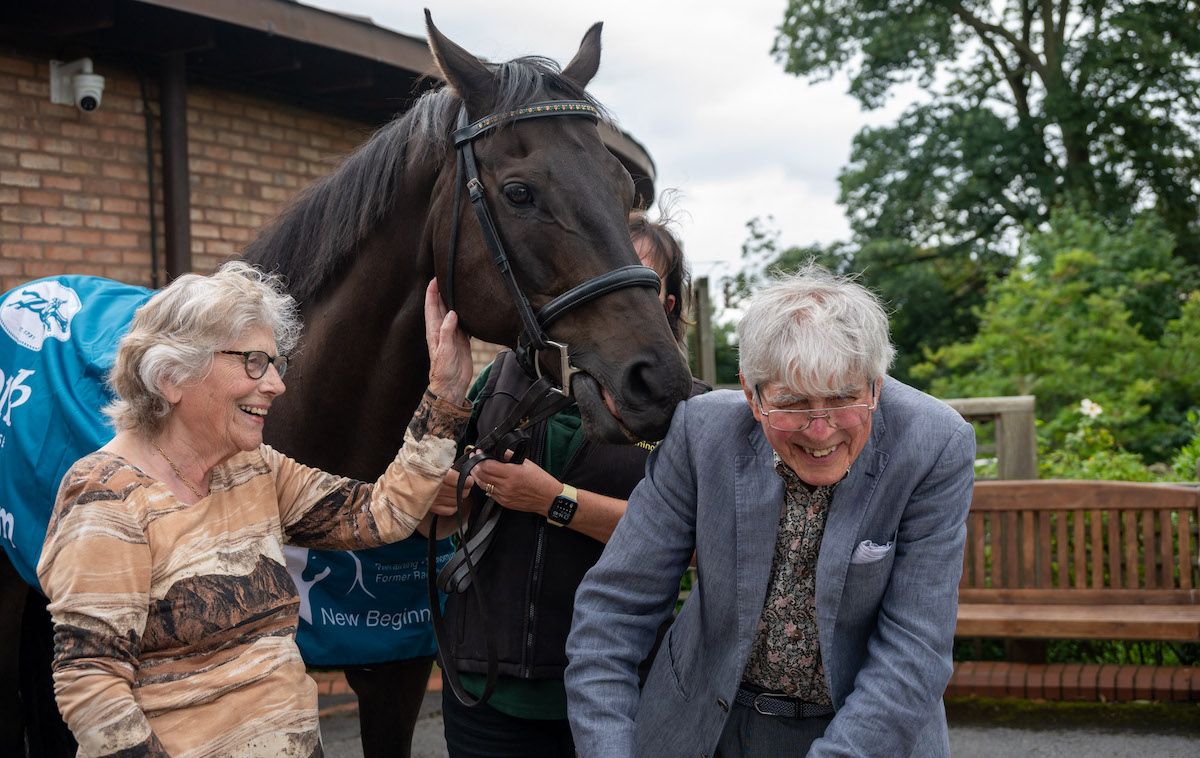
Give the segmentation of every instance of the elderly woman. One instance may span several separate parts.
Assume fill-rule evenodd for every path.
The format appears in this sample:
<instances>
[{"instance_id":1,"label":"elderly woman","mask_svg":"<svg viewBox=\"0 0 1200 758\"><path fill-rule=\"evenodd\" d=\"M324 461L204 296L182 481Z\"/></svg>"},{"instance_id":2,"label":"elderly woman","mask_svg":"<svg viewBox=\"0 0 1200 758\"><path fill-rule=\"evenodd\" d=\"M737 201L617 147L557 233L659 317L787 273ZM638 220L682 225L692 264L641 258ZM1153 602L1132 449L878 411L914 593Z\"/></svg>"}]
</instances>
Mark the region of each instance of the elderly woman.
<instances>
[{"instance_id":1,"label":"elderly woman","mask_svg":"<svg viewBox=\"0 0 1200 758\"><path fill-rule=\"evenodd\" d=\"M262 429L273 399L285 391L283 379L300 327L293 300L280 292L278 281L236 261L211 276L184 275L141 306L120 345L110 380L119 398L106 410L118 432L109 444L77 462L63 478L38 571L56 627L55 686L59 706L84 755L321 756L315 684L308 676L294 641L299 595L285 568L283 543L328 549L359 549L404 539L421 523L455 455L455 441L470 415L463 398L472 372L468 342L431 282L425 304L430 365L430 386L407 429L403 448L377 483L365 484L303 466L262 443Z\"/></svg>"}]
</instances>

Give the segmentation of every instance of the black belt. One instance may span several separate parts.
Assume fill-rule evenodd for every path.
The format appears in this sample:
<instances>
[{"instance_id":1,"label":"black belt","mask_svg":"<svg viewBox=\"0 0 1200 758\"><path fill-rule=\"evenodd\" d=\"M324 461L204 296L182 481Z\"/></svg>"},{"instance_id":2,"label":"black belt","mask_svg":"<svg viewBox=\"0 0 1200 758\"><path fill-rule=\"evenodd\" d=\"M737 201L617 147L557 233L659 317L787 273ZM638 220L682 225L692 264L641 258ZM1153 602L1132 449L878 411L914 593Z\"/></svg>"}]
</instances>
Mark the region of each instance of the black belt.
<instances>
[{"instance_id":1,"label":"black belt","mask_svg":"<svg viewBox=\"0 0 1200 758\"><path fill-rule=\"evenodd\" d=\"M772 716L779 716L791 718L804 718L823 717L833 715L835 711L833 706L802 701L787 695L767 692L756 692L743 688L739 688L736 694L735 703L747 707L752 707L760 714Z\"/></svg>"}]
</instances>

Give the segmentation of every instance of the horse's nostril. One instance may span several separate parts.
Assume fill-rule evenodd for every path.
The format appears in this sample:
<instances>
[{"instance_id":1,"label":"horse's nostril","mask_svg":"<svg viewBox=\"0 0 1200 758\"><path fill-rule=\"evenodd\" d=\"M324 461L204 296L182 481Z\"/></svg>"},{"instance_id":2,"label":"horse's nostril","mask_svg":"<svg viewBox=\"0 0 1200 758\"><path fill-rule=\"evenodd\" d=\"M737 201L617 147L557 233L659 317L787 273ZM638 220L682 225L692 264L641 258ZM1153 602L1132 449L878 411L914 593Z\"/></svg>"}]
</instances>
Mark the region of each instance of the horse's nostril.
<instances>
[{"instance_id":1,"label":"horse's nostril","mask_svg":"<svg viewBox=\"0 0 1200 758\"><path fill-rule=\"evenodd\" d=\"M652 394L654 365L647 361L640 361L630 368L627 376L626 389L629 398L644 402L649 399Z\"/></svg>"},{"instance_id":2,"label":"horse's nostril","mask_svg":"<svg viewBox=\"0 0 1200 758\"><path fill-rule=\"evenodd\" d=\"M675 354L643 358L632 363L626 373L624 387L627 400L644 412L653 412L665 408L669 413L676 403L686 398L691 386L690 375L680 355Z\"/></svg>"}]
</instances>

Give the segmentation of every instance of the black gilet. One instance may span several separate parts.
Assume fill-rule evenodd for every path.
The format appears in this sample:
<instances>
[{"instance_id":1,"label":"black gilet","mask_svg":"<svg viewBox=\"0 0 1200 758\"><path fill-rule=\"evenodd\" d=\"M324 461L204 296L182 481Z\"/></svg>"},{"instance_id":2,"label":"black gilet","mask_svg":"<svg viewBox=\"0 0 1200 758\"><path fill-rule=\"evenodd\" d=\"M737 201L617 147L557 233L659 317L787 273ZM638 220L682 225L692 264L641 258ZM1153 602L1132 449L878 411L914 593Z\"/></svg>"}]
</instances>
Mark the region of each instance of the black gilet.
<instances>
[{"instance_id":1,"label":"black gilet","mask_svg":"<svg viewBox=\"0 0 1200 758\"><path fill-rule=\"evenodd\" d=\"M565 643L571 624L574 594L586 571L596 563L605 545L567 527L552 526L543 515L502 509L492 547L477 564L477 581L464 592L449 595L445 608L446 627L453 646L450 653L461 672L486 674L487 658L483 633L472 593L481 591L489 614L490 632L497 641L499 674L534 679L561 679L566 666ZM604 444L585 439L557 478L580 489L626 500L643 476L649 446ZM467 442L490 430L506 417L531 383L508 350L499 355L476 402L481 409L468 432ZM529 458L544 467L545 421L531 428Z\"/></svg>"}]
</instances>

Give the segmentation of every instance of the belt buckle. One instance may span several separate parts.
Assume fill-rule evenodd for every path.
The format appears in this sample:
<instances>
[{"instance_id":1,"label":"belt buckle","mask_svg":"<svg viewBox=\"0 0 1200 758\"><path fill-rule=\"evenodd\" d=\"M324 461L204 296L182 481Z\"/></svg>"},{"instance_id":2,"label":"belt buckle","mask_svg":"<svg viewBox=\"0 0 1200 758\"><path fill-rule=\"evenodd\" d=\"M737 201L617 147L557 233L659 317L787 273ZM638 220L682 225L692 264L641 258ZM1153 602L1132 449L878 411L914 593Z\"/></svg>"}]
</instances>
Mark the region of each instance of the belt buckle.
<instances>
[{"instance_id":1,"label":"belt buckle","mask_svg":"<svg viewBox=\"0 0 1200 758\"><path fill-rule=\"evenodd\" d=\"M753 701L753 706L756 712L762 715L773 716L779 716L783 714L771 713L763 710L759 703L759 698L773 698L777 699L790 700L790 696L784 694L765 692L755 694Z\"/></svg>"}]
</instances>

